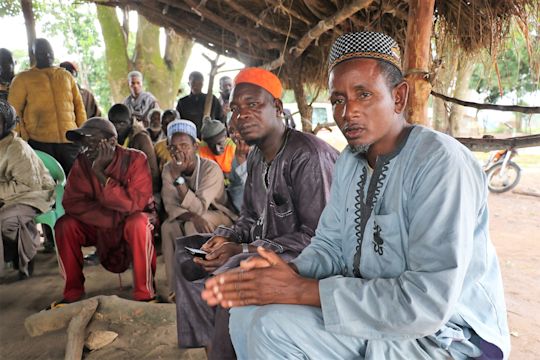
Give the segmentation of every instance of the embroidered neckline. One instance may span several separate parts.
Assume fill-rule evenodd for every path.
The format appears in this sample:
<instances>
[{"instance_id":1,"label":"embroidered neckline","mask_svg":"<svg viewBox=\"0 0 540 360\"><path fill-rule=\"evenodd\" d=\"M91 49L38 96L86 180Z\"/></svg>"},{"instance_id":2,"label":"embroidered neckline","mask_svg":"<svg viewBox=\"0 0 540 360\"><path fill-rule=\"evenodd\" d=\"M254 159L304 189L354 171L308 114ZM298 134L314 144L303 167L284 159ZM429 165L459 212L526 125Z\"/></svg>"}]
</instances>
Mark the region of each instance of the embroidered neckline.
<instances>
[{"instance_id":1,"label":"embroidered neckline","mask_svg":"<svg viewBox=\"0 0 540 360\"><path fill-rule=\"evenodd\" d=\"M406 144L410 134L415 127L414 125L409 127L404 128L404 132L401 140L395 150L388 154L377 157L373 172L369 182L367 196L364 202L364 191L367 179L367 171L366 164L362 169L362 173L357 185L355 200L355 216L355 227L357 242L356 250L353 263L353 273L355 277L361 277L360 266L360 261L362 253L362 245L367 224L380 195L381 189L387 176L390 161L400 153Z\"/></svg>"}]
</instances>

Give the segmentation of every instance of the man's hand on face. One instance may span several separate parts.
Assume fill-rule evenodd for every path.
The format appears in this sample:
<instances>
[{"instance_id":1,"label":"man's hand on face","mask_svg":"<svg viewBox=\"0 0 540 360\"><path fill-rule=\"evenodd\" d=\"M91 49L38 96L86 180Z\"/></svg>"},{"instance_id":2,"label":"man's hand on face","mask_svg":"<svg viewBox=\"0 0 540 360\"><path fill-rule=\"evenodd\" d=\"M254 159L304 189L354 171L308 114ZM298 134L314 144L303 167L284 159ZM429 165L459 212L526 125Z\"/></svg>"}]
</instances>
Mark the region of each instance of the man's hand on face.
<instances>
[{"instance_id":1,"label":"man's hand on face","mask_svg":"<svg viewBox=\"0 0 540 360\"><path fill-rule=\"evenodd\" d=\"M250 150L250 146L244 141L240 139L236 139L235 141L236 145L236 150L235 155L239 164L241 164L245 162L247 158L247 156Z\"/></svg>"},{"instance_id":2,"label":"man's hand on face","mask_svg":"<svg viewBox=\"0 0 540 360\"><path fill-rule=\"evenodd\" d=\"M187 160L183 152L178 151L171 154L173 158L172 159L170 163L170 169L173 179L176 179L183 174L187 167Z\"/></svg>"},{"instance_id":3,"label":"man's hand on face","mask_svg":"<svg viewBox=\"0 0 540 360\"><path fill-rule=\"evenodd\" d=\"M98 145L98 154L96 158L93 162L92 167L93 171L97 174L103 174L104 171L111 162L114 156L115 152L115 146L110 144L107 139L102 139Z\"/></svg>"},{"instance_id":4,"label":"man's hand on face","mask_svg":"<svg viewBox=\"0 0 540 360\"><path fill-rule=\"evenodd\" d=\"M242 252L241 245L236 243L231 242L227 242L222 244L213 251L206 255L205 259L199 258L194 258L194 262L200 265L208 272L212 272L224 264L227 260L233 256Z\"/></svg>"},{"instance_id":5,"label":"man's hand on face","mask_svg":"<svg viewBox=\"0 0 540 360\"><path fill-rule=\"evenodd\" d=\"M210 306L220 305L226 308L249 305L261 305L277 303L284 304L302 304L320 306L320 301L318 293L318 280L303 278L296 273L294 269L285 262L275 253L259 247L257 250L260 256L251 258L242 262L239 267L211 278L207 280L201 296Z\"/></svg>"}]
</instances>

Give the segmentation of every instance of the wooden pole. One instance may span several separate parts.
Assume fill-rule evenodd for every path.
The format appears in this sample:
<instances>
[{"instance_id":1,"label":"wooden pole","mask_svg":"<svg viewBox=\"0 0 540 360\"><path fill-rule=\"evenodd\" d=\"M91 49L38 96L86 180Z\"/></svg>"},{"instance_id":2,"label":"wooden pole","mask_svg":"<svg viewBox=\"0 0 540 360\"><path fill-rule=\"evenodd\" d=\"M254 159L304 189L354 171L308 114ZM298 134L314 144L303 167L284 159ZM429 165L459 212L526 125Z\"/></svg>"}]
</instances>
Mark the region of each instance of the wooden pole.
<instances>
[{"instance_id":1,"label":"wooden pole","mask_svg":"<svg viewBox=\"0 0 540 360\"><path fill-rule=\"evenodd\" d=\"M298 72L295 78L296 78L292 83L293 90L294 94L298 107L301 118L302 130L303 132L312 133L312 116L313 110L310 104L308 104L306 98L304 90L304 84L301 80L301 76Z\"/></svg>"},{"instance_id":2,"label":"wooden pole","mask_svg":"<svg viewBox=\"0 0 540 360\"><path fill-rule=\"evenodd\" d=\"M86 335L86 327L93 316L98 306L98 299L92 299L85 303L80 313L73 317L68 326L68 340L66 345L65 360L81 359L83 353L84 343Z\"/></svg>"},{"instance_id":3,"label":"wooden pole","mask_svg":"<svg viewBox=\"0 0 540 360\"><path fill-rule=\"evenodd\" d=\"M212 105L213 95L213 85L215 76L217 73L218 69L224 65L224 63L218 65L217 62L219 58L219 54L214 61L205 54L202 55L210 62L211 66L211 70L209 76L208 86L208 90L206 96L204 106L203 119L207 116L211 116Z\"/></svg>"},{"instance_id":4,"label":"wooden pole","mask_svg":"<svg viewBox=\"0 0 540 360\"><path fill-rule=\"evenodd\" d=\"M430 43L433 24L434 4L435 0L409 0L409 7L407 33L406 43L405 47L404 68L405 77L410 87L407 110L407 121L411 123L415 123L427 125L427 106L431 88L428 78L430 54Z\"/></svg>"}]
</instances>

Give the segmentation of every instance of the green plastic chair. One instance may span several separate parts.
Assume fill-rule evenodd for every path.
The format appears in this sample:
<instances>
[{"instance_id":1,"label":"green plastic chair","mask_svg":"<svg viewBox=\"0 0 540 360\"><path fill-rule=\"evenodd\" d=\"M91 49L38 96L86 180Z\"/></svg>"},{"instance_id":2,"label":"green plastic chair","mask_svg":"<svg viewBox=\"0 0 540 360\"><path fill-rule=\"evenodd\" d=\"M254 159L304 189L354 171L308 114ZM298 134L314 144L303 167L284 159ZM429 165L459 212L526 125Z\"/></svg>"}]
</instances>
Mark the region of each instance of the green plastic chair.
<instances>
[{"instance_id":1,"label":"green plastic chair","mask_svg":"<svg viewBox=\"0 0 540 360\"><path fill-rule=\"evenodd\" d=\"M58 259L58 253L56 243L54 228L56 222L60 217L64 215L65 211L62 205L62 200L64 192L64 188L66 181L66 177L63 169L56 159L55 159L50 155L44 152L37 150L34 151L42 161L45 166L56 183L55 190L56 197L55 202L50 210L44 213L38 215L34 218L35 224L43 224L50 227Z\"/></svg>"}]
</instances>

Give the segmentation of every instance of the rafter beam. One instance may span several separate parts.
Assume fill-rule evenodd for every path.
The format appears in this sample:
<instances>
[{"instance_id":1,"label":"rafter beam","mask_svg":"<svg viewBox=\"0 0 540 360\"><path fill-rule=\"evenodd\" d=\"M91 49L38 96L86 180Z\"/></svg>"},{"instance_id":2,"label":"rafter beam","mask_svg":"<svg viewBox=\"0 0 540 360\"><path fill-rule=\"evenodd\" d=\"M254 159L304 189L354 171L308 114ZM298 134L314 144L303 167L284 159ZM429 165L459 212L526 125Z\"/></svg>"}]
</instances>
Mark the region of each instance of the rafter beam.
<instances>
[{"instance_id":1,"label":"rafter beam","mask_svg":"<svg viewBox=\"0 0 540 360\"><path fill-rule=\"evenodd\" d=\"M225 3L237 12L241 14L257 24L257 26L260 25L265 28L279 34L295 39L298 39L295 35L270 23L262 18L254 14L246 8L241 5L234 0L224 0Z\"/></svg>"},{"instance_id":2,"label":"rafter beam","mask_svg":"<svg viewBox=\"0 0 540 360\"><path fill-rule=\"evenodd\" d=\"M334 28L341 23L349 18L357 12L370 6L374 0L356 0L337 12L332 16L320 21L317 25L310 30L297 42L296 46L293 47L288 51L296 57L302 55L307 48L313 41L318 39L322 34ZM283 65L286 60L285 54L281 53L279 57L272 61L261 66L269 70L273 70Z\"/></svg>"},{"instance_id":3,"label":"rafter beam","mask_svg":"<svg viewBox=\"0 0 540 360\"><path fill-rule=\"evenodd\" d=\"M329 30L333 29L337 25L346 20L357 12L370 6L375 0L355 0L350 3L337 12L332 16L320 21L317 25L307 32L297 43L295 47L291 49L292 52L295 57L299 57L313 41L317 40L320 36Z\"/></svg>"},{"instance_id":4,"label":"rafter beam","mask_svg":"<svg viewBox=\"0 0 540 360\"><path fill-rule=\"evenodd\" d=\"M284 5L282 0L266 0L267 3L271 3L274 7L279 9L297 19L303 22L308 25L312 25L312 21L310 20L306 17L296 11L291 7L288 7Z\"/></svg>"}]
</instances>

